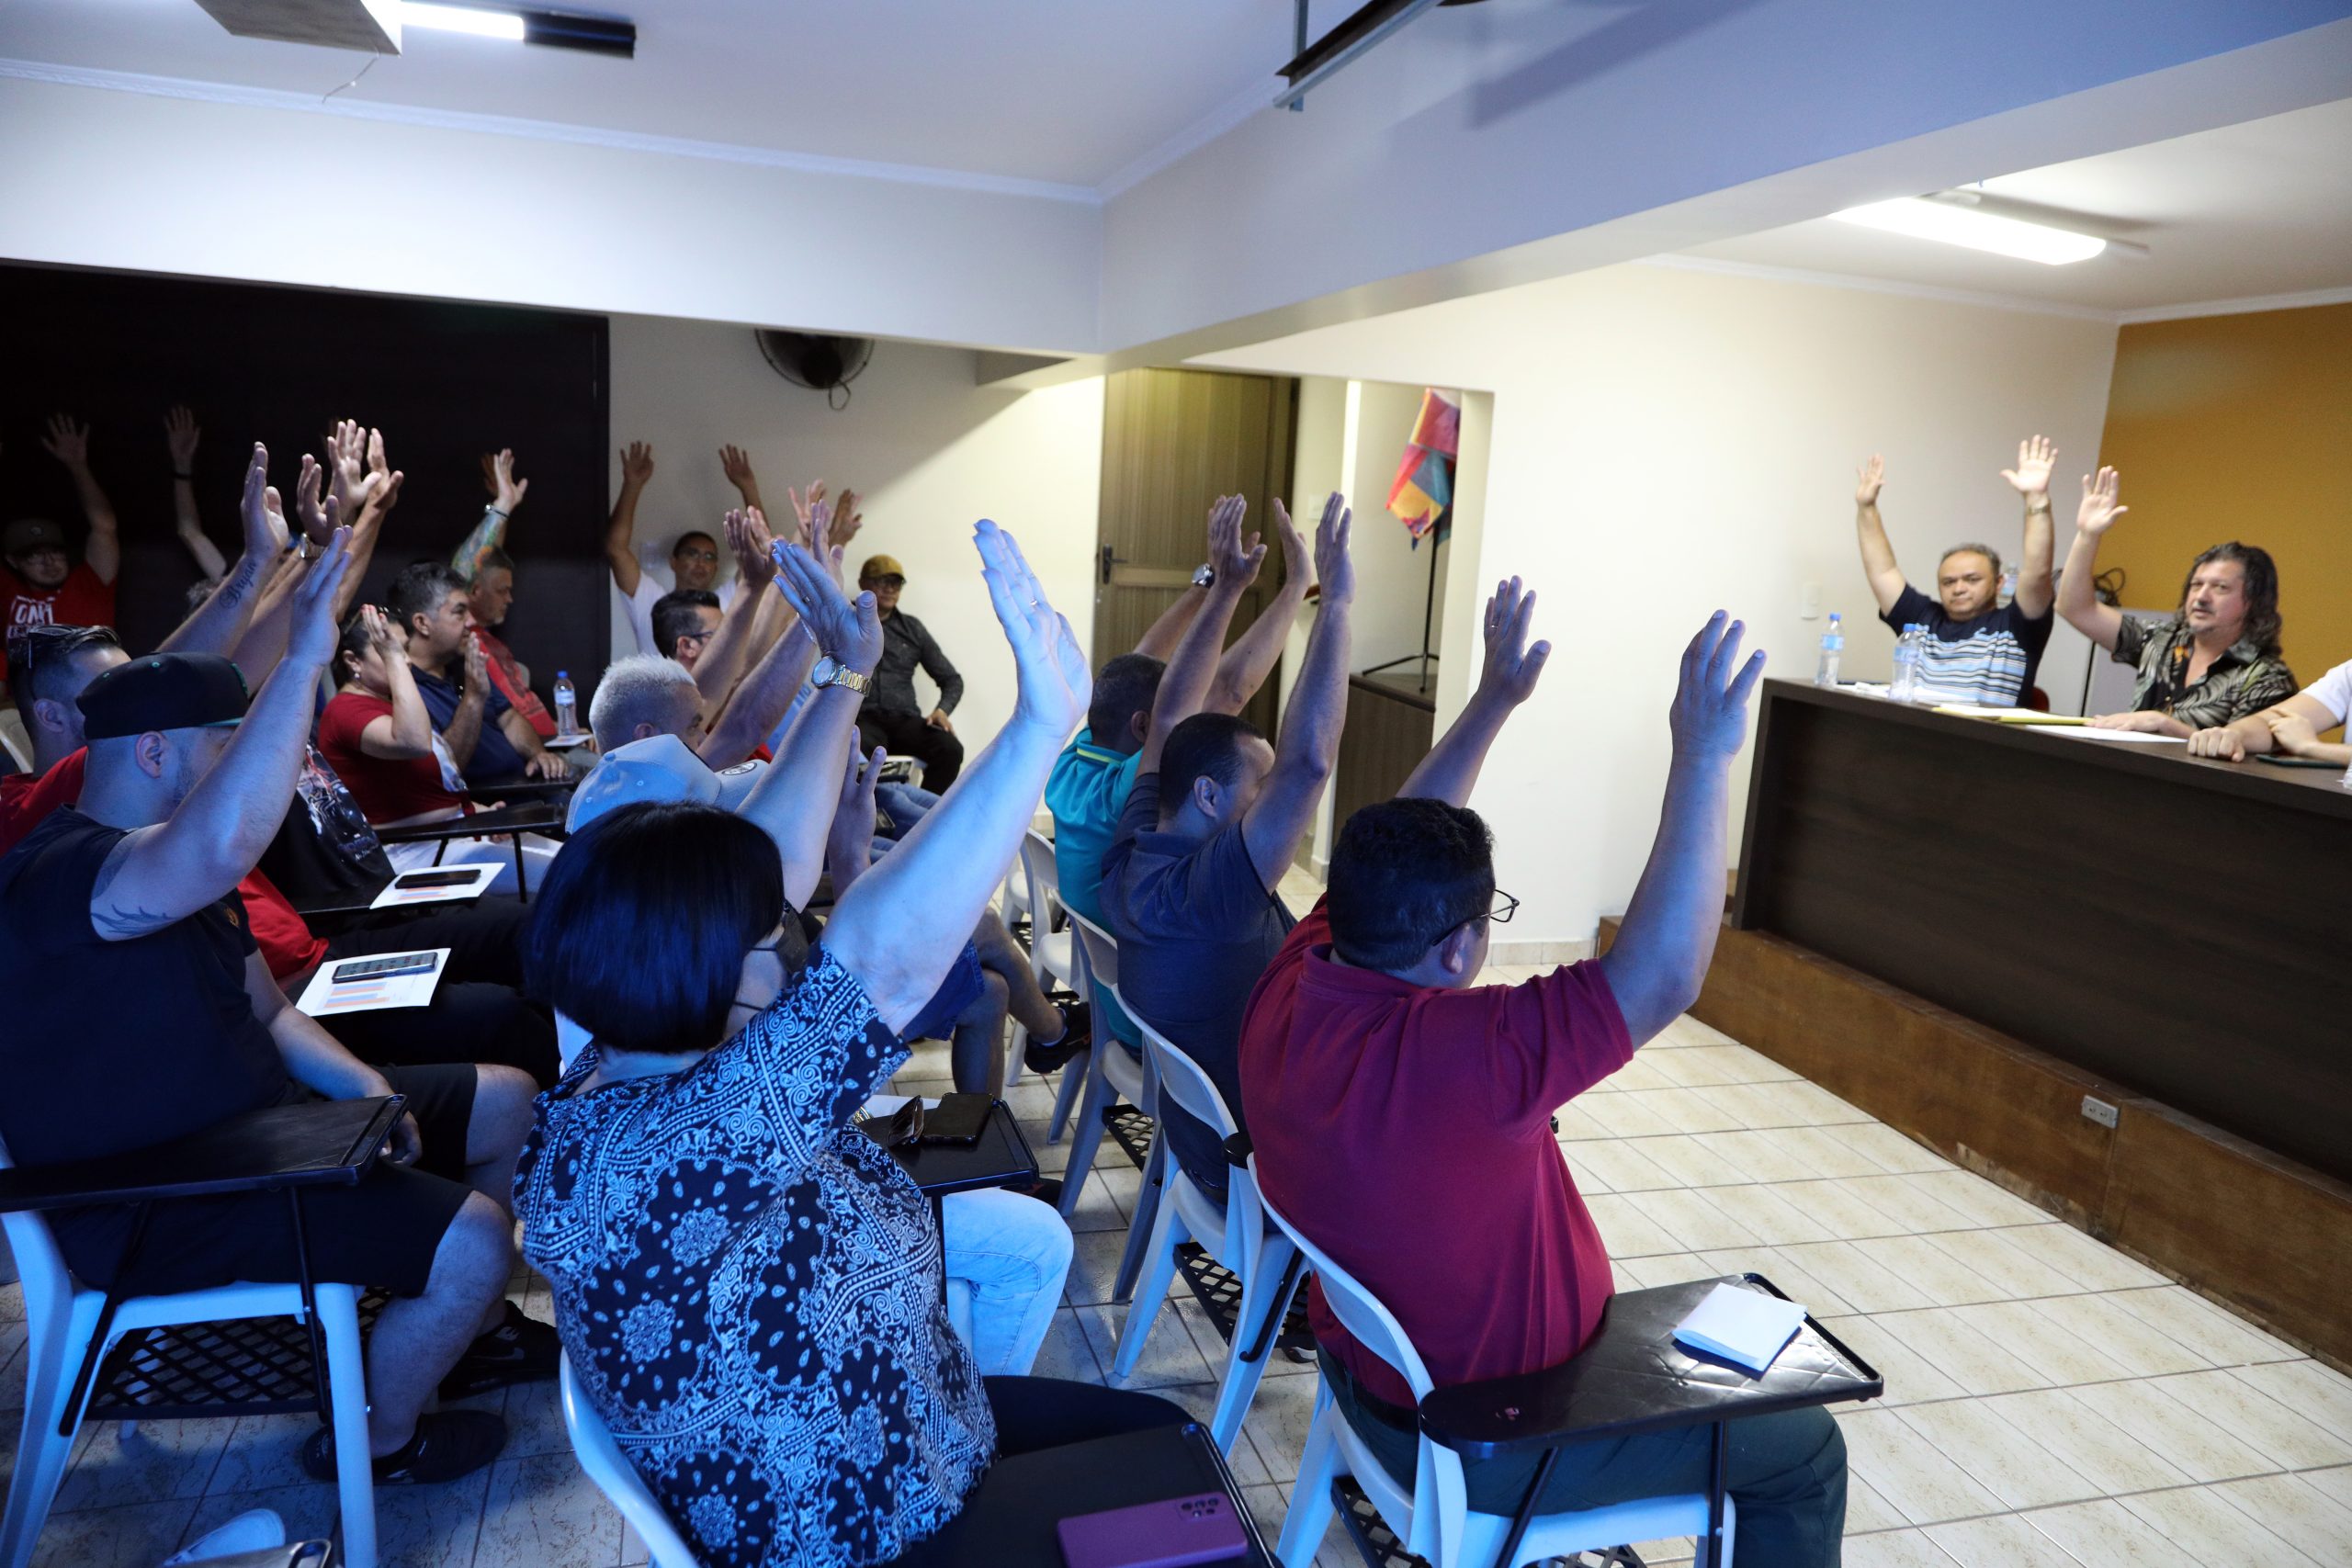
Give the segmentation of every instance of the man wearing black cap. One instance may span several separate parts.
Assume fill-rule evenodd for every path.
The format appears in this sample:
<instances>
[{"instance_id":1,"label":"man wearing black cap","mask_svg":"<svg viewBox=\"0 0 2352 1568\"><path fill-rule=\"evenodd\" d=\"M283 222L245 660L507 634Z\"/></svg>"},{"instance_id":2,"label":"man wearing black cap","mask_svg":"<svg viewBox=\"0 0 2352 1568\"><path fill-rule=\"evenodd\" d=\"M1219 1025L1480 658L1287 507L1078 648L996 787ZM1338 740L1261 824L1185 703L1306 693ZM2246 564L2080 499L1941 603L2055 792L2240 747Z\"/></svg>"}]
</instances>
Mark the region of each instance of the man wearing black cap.
<instances>
[{"instance_id":1,"label":"man wearing black cap","mask_svg":"<svg viewBox=\"0 0 2352 1568\"><path fill-rule=\"evenodd\" d=\"M963 679L922 623L897 607L907 579L904 568L895 557L876 554L862 564L858 587L874 593L884 628L885 649L858 722L863 750L883 747L891 754L914 756L924 763L923 788L943 794L960 772L965 751L949 718L964 694ZM920 705L912 677L918 667L932 678L939 691L938 703L926 716Z\"/></svg>"},{"instance_id":2,"label":"man wearing black cap","mask_svg":"<svg viewBox=\"0 0 2352 1568\"><path fill-rule=\"evenodd\" d=\"M90 527L83 564L72 563L63 529L45 518L20 518L8 523L0 542L0 634L44 624L104 626L115 620L115 580L121 561L116 515L86 461L88 428L61 415L51 420L43 446L68 468ZM0 657L0 680L6 677L5 657Z\"/></svg>"},{"instance_id":3,"label":"man wearing black cap","mask_svg":"<svg viewBox=\"0 0 2352 1568\"><path fill-rule=\"evenodd\" d=\"M450 1480L486 1464L504 1442L503 1421L483 1411L422 1412L435 1392L468 1393L553 1371L553 1332L521 1317L501 1297L514 1260L505 1195L530 1114L531 1079L507 1066L367 1067L288 1002L258 954L237 886L270 840L291 795L318 678L335 644L333 601L348 566L345 531L296 591L287 654L249 707L236 666L214 655L161 654L133 660L99 674L79 697L89 756L79 806L57 809L0 862L0 983L16 1009L0 1047L0 1132L17 1164L38 1166L153 1145L257 1107L314 1098L409 1097L390 1156L355 1188L321 1190L308 1201L312 1277L392 1290L367 1348L370 1446L379 1482ZM163 1292L294 1277L298 1269L279 1201L261 1194L178 1201L125 1269L126 1217L119 1209L62 1213L55 1226L70 1264L87 1283ZM304 1449L305 1468L323 1480L335 1460L323 1428Z\"/></svg>"}]
</instances>

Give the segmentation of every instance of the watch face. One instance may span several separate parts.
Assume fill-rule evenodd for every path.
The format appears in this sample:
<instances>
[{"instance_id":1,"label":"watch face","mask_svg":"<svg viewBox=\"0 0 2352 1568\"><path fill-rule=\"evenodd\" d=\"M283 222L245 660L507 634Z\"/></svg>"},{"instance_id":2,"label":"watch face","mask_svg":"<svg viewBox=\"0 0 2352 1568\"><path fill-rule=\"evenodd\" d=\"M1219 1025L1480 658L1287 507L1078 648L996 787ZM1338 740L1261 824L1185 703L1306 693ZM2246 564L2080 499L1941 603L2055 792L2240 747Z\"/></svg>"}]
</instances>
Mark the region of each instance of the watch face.
<instances>
[{"instance_id":1,"label":"watch face","mask_svg":"<svg viewBox=\"0 0 2352 1568\"><path fill-rule=\"evenodd\" d=\"M1210 587L1214 584L1216 573L1213 566L1204 564L1197 568L1191 580L1195 586Z\"/></svg>"},{"instance_id":2,"label":"watch face","mask_svg":"<svg viewBox=\"0 0 2352 1568\"><path fill-rule=\"evenodd\" d=\"M831 656L820 655L812 666L811 680L814 686L820 689L833 684L843 667Z\"/></svg>"}]
</instances>

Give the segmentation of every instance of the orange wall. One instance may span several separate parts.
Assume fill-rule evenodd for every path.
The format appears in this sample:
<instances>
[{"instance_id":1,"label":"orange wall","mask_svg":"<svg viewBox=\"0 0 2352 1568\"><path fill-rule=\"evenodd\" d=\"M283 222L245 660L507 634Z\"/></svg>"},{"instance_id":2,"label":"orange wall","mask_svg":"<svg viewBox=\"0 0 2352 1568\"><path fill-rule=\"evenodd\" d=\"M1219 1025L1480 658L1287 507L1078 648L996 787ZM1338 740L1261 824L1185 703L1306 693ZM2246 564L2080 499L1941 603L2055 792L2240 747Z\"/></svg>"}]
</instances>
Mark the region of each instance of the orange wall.
<instances>
[{"instance_id":1,"label":"orange wall","mask_svg":"<svg viewBox=\"0 0 2352 1568\"><path fill-rule=\"evenodd\" d=\"M2303 309L2124 325L2120 333L2100 461L2117 468L2128 513L2110 534L2098 565L2127 570L2123 604L2135 608L2174 608L2192 557L2213 543L2233 538L2270 550L2280 571L2284 650L2298 678L2307 683L2352 655L2352 302Z\"/></svg>"}]
</instances>

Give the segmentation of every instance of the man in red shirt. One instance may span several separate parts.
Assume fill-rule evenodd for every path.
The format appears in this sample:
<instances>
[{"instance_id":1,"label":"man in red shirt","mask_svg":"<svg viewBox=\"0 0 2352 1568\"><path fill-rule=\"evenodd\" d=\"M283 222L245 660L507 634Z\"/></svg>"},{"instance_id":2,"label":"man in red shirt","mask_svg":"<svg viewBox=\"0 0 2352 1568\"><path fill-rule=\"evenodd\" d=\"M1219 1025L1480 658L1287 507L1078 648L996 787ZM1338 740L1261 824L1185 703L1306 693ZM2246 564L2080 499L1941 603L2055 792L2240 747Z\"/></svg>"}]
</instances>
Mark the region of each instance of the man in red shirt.
<instances>
[{"instance_id":1,"label":"man in red shirt","mask_svg":"<svg viewBox=\"0 0 2352 1568\"><path fill-rule=\"evenodd\" d=\"M1672 712L1673 758L1658 835L1616 942L1606 955L1511 987L1478 986L1492 919L1507 919L1516 901L1496 889L1490 833L1465 804L1487 750L1510 712L1532 694L1549 647L1524 642L1532 598L1512 580L1488 602L1485 673L1467 707L1393 799L1351 816L1334 845L1327 896L1290 935L1250 996L1240 1045L1241 1081L1260 1177L1271 1201L1393 1312L1439 1386L1537 1371L1572 1358L1595 1332L1612 1290L1608 1255L1549 1126L1556 1108L1616 1070L1698 997L1720 921L1729 776L1762 655L1739 662L1740 626L1717 614L1686 651ZM1725 1481L1737 1504L1740 1557L1782 1568L1837 1562L1847 1493L1843 1448L1833 1418L1814 1409L1731 1423ZM1545 1511L1581 1509L1704 1487L1710 1432L1704 1427L1564 1449L1541 1503ZM1308 1300L1325 1376L1340 1411L1400 1481L1409 1484L1417 1457L1412 1397L1402 1378L1351 1339L1316 1291ZM1464 1464L1473 1509L1510 1514L1522 1503L1539 1455ZM1294 1506L1330 1510L1322 1497Z\"/></svg>"},{"instance_id":2,"label":"man in red shirt","mask_svg":"<svg viewBox=\"0 0 2352 1568\"><path fill-rule=\"evenodd\" d=\"M42 445L69 470L90 529L83 564L72 563L63 529L46 518L20 518L7 524L0 547L0 634L12 634L25 627L42 625L105 626L114 622L115 581L121 564L117 519L109 501L91 472L87 458L88 428L62 414L51 419ZM5 654L0 654L0 680L6 677Z\"/></svg>"}]
</instances>

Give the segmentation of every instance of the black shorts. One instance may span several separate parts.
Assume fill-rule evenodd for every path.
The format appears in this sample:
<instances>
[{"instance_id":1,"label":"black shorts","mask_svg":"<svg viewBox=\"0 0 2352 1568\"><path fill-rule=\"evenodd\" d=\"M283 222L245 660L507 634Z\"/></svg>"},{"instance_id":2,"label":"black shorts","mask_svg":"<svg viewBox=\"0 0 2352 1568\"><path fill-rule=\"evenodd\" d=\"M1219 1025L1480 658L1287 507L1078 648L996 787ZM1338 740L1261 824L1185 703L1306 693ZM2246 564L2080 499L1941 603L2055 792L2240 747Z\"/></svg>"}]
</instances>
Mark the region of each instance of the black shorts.
<instances>
[{"instance_id":1,"label":"black shorts","mask_svg":"<svg viewBox=\"0 0 2352 1568\"><path fill-rule=\"evenodd\" d=\"M423 1295L440 1240L471 1190L461 1182L477 1076L470 1065L380 1067L419 1123L424 1153L415 1166L397 1168L381 1161L356 1186L317 1186L301 1191L304 1234L313 1281L382 1287L400 1296ZM272 1191L168 1201L157 1204L126 1288L140 1294L171 1293L246 1281L291 1281L300 1275L286 1192ZM62 1212L52 1219L58 1240L76 1277L87 1285L111 1290L130 1232L132 1210L115 1208ZM322 1098L300 1086L291 1086L284 1104Z\"/></svg>"}]
</instances>

